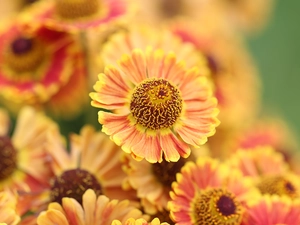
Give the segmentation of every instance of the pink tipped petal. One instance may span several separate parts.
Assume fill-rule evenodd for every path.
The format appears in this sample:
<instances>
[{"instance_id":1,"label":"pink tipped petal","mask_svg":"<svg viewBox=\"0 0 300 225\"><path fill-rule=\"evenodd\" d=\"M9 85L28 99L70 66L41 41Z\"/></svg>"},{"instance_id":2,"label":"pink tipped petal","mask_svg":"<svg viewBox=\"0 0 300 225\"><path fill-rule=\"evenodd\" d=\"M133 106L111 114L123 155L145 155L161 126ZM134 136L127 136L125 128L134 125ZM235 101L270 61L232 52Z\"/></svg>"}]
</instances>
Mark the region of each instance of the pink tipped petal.
<instances>
[{"instance_id":1,"label":"pink tipped petal","mask_svg":"<svg viewBox=\"0 0 300 225\"><path fill-rule=\"evenodd\" d=\"M179 160L180 156L185 158L189 156L191 151L188 145L181 141L179 141L177 137L172 133L171 133L167 135L161 135L160 141L164 154L164 156L167 162L168 161L176 162Z\"/></svg>"}]
</instances>

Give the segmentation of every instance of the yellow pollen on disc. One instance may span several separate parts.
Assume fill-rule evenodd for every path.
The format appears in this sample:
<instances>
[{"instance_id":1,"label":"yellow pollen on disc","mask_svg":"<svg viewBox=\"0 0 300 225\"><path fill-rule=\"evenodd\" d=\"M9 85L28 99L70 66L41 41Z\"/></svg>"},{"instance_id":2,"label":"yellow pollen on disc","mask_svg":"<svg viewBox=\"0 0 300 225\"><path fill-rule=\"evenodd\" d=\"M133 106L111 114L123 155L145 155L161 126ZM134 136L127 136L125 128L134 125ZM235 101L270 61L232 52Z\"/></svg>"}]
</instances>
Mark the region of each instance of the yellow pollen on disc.
<instances>
[{"instance_id":1,"label":"yellow pollen on disc","mask_svg":"<svg viewBox=\"0 0 300 225\"><path fill-rule=\"evenodd\" d=\"M283 176L265 176L267 177L263 177L259 184L257 186L259 190L260 190L262 194L274 194L282 196L282 195L286 195L292 198L297 197L297 190L295 186L287 179Z\"/></svg>"},{"instance_id":2,"label":"yellow pollen on disc","mask_svg":"<svg viewBox=\"0 0 300 225\"><path fill-rule=\"evenodd\" d=\"M220 225L218 224L227 225L240 225L242 217L244 211L240 202L236 200L235 195L225 189L217 188L214 189L208 189L200 192L196 198L194 202L193 209L193 224L200 225Z\"/></svg>"},{"instance_id":3,"label":"yellow pollen on disc","mask_svg":"<svg viewBox=\"0 0 300 225\"><path fill-rule=\"evenodd\" d=\"M98 0L56 0L55 8L58 15L63 18L68 19L77 19L86 17L91 16L97 13L100 7L100 1Z\"/></svg>"},{"instance_id":4,"label":"yellow pollen on disc","mask_svg":"<svg viewBox=\"0 0 300 225\"><path fill-rule=\"evenodd\" d=\"M171 83L164 79L152 78L153 79L148 79L142 82L134 89L131 100L130 105L130 110L137 123L149 129L153 130L157 130L165 128L171 128L174 124L181 113L182 109L182 98L180 92L177 87L171 84Z\"/></svg>"}]
</instances>

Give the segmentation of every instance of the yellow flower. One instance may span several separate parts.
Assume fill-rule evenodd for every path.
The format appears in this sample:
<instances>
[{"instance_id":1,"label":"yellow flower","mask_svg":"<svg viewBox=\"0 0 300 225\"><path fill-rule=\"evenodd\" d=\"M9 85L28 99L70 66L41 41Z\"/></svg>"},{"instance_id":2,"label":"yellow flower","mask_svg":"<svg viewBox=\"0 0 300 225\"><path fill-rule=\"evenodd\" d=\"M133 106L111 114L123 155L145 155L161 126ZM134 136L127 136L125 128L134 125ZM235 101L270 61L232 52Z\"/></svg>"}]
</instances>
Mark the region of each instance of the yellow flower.
<instances>
[{"instance_id":1,"label":"yellow flower","mask_svg":"<svg viewBox=\"0 0 300 225\"><path fill-rule=\"evenodd\" d=\"M154 218L151 222L147 222L145 219L141 218L137 219L131 218L129 219L122 223L122 222L118 220L114 220L112 223L112 225L166 225L170 224L166 222L162 222L162 224L158 218Z\"/></svg>"},{"instance_id":2,"label":"yellow flower","mask_svg":"<svg viewBox=\"0 0 300 225\"><path fill-rule=\"evenodd\" d=\"M123 222L130 218L142 218L142 212L134 207L130 205L129 200L117 201L119 200L111 200L105 196L101 195L97 197L93 190L89 189L83 194L82 199L82 205L79 204L75 199L66 197L62 199L62 204L56 203L50 203L47 210L42 212L38 217L37 222L38 225L50 224L63 225L78 225L82 224L89 225L99 224L104 225L110 225L114 219L119 220Z\"/></svg>"},{"instance_id":3,"label":"yellow flower","mask_svg":"<svg viewBox=\"0 0 300 225\"><path fill-rule=\"evenodd\" d=\"M144 52L139 49L133 50L131 54L124 54L119 63L121 68L116 68L113 66L107 66L104 72L99 75L99 79L94 86L95 92L89 93L92 100L92 106L109 110L113 112L98 111L98 121L103 125L102 131L111 136L111 138L116 144L120 145L125 152L130 153L138 160L145 159L151 163L162 162L164 154L165 161L178 161L180 157L188 157L190 154L190 146L200 147L207 141L207 137L212 136L215 132L215 127L220 123L216 117L219 111L216 107L217 103L216 99L212 97L212 91L206 76L201 75L197 67L186 69L182 60L178 62L174 53L166 53L162 50L153 50L150 48Z\"/></svg>"},{"instance_id":4,"label":"yellow flower","mask_svg":"<svg viewBox=\"0 0 300 225\"><path fill-rule=\"evenodd\" d=\"M13 225L19 224L20 220L20 216L18 215L16 207L17 207L17 201L15 197L11 192L5 191L0 191L0 224Z\"/></svg>"}]
</instances>

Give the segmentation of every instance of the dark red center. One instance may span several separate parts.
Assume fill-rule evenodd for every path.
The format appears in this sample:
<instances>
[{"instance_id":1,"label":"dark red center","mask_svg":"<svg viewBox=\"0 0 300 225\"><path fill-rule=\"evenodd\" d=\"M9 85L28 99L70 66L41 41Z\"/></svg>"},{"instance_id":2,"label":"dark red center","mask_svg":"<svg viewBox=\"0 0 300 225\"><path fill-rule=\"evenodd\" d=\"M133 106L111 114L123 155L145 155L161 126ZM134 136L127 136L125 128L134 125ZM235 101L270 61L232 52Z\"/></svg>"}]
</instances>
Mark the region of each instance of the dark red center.
<instances>
[{"instance_id":1,"label":"dark red center","mask_svg":"<svg viewBox=\"0 0 300 225\"><path fill-rule=\"evenodd\" d=\"M225 195L224 195L220 197L216 204L217 204L217 208L218 208L220 213L221 213L225 216L227 216L231 215L235 213L236 207L233 200L229 197Z\"/></svg>"},{"instance_id":2,"label":"dark red center","mask_svg":"<svg viewBox=\"0 0 300 225\"><path fill-rule=\"evenodd\" d=\"M20 37L16 39L11 43L11 47L13 52L18 55L27 53L28 52L32 49L33 43L32 39L30 38L22 37Z\"/></svg>"},{"instance_id":3,"label":"dark red center","mask_svg":"<svg viewBox=\"0 0 300 225\"><path fill-rule=\"evenodd\" d=\"M17 167L17 152L12 144L12 143L10 138L6 136L2 136L1 138L0 136L0 181L10 176L14 171Z\"/></svg>"}]
</instances>

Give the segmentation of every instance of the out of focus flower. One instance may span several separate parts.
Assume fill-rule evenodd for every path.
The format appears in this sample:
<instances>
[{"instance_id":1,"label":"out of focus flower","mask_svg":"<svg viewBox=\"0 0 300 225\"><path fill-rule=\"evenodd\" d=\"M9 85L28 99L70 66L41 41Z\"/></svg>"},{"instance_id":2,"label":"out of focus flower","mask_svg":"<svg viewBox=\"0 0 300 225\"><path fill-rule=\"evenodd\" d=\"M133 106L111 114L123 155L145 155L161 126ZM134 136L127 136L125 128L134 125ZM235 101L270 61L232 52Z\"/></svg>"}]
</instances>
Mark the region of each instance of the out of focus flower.
<instances>
[{"instance_id":1,"label":"out of focus flower","mask_svg":"<svg viewBox=\"0 0 300 225\"><path fill-rule=\"evenodd\" d=\"M165 53L162 49L154 50L149 48L144 52L139 49L133 50L131 54L124 54L119 63L120 67L106 66L104 73L99 75L99 79L94 86L95 92L89 93L92 100L92 106L109 110L113 112L98 111L98 119L102 125L102 131L109 135L113 141L120 145L125 152L130 153L138 160L145 159L151 163L162 162L163 158L167 161L177 162L181 156L185 158L190 155L190 145L198 147L204 144L207 140L207 138L215 133L215 127L220 123L216 117L219 111L216 107L217 101L212 97L211 88L206 77L200 74L197 67L189 68L185 68L184 61L177 61L175 53Z\"/></svg>"},{"instance_id":2,"label":"out of focus flower","mask_svg":"<svg viewBox=\"0 0 300 225\"><path fill-rule=\"evenodd\" d=\"M284 197L265 195L255 199L249 203L245 215L243 219L242 225L275 225L273 224L295 225L300 224L300 204L299 200L292 200L286 197Z\"/></svg>"},{"instance_id":3,"label":"out of focus flower","mask_svg":"<svg viewBox=\"0 0 300 225\"><path fill-rule=\"evenodd\" d=\"M272 148L267 146L263 146L247 151L241 149L231 156L227 162L231 167L238 169L242 172L244 176L252 177L255 181L255 184L262 194L266 194L284 196L282 195L288 196L291 198L299 198L300 190L300 185L299 176L289 170L288 164L284 160L283 155L277 152Z\"/></svg>"},{"instance_id":4,"label":"out of focus flower","mask_svg":"<svg viewBox=\"0 0 300 225\"><path fill-rule=\"evenodd\" d=\"M19 223L21 219L17 212L17 201L15 197L11 192L5 191L0 191L0 224L15 225L19 224Z\"/></svg>"},{"instance_id":5,"label":"out of focus flower","mask_svg":"<svg viewBox=\"0 0 300 225\"><path fill-rule=\"evenodd\" d=\"M213 223L213 222L221 224L240 224L245 210L245 205L249 199L258 194L256 189L252 185L251 181L243 178L242 174L238 171L232 169L226 165L219 162L219 161L204 157L198 158L197 163L191 162L187 162L178 175L177 173L177 182L173 183L171 192L170 193L172 199L169 203L172 218L174 219L175 223L182 224L198 224Z\"/></svg>"},{"instance_id":6,"label":"out of focus flower","mask_svg":"<svg viewBox=\"0 0 300 225\"><path fill-rule=\"evenodd\" d=\"M96 28L104 32L118 26L122 25L129 20L129 18L133 12L132 4L127 0L87 0L71 1L51 0L46 1L41 1L35 4L34 4L25 11L22 16L22 20L26 22L35 21L35 23L40 23L51 29L70 32L83 31L90 28Z\"/></svg>"},{"instance_id":7,"label":"out of focus flower","mask_svg":"<svg viewBox=\"0 0 300 225\"><path fill-rule=\"evenodd\" d=\"M0 50L2 53L0 56L1 67L0 76L0 94L3 99L5 106L14 112L18 111L20 107L27 104L37 107L43 107L43 103L51 101L52 96L58 93L61 87L65 85L72 77L84 76L85 72L82 68L83 55L79 44L71 35L60 32L51 31L43 27L39 27L33 32L28 31L25 27L21 27L19 23L8 26L0 32ZM65 107L64 108L71 116L72 112ZM81 102L81 98L75 100L82 106ZM72 103L75 99L71 99Z\"/></svg>"},{"instance_id":8,"label":"out of focus flower","mask_svg":"<svg viewBox=\"0 0 300 225\"><path fill-rule=\"evenodd\" d=\"M170 224L166 222L162 222L157 218L154 219L149 222L146 222L148 221L142 218L138 219L131 218L129 219L128 219L124 222L122 224L122 222L118 220L114 220L112 223L112 225L167 225Z\"/></svg>"},{"instance_id":9,"label":"out of focus flower","mask_svg":"<svg viewBox=\"0 0 300 225\"><path fill-rule=\"evenodd\" d=\"M134 207L130 205L130 200L117 201L119 200L111 200L104 195L98 196L93 190L89 189L84 192L81 200L82 204L79 203L73 198L64 197L61 204L57 203L57 202L49 204L48 209L40 214L37 220L38 225L52 224L61 225L82 225L80 224L89 225L99 224L104 225L110 225L113 220L119 220L123 223L130 218L142 218L142 212Z\"/></svg>"},{"instance_id":10,"label":"out of focus flower","mask_svg":"<svg viewBox=\"0 0 300 225\"><path fill-rule=\"evenodd\" d=\"M137 191L137 195L140 199L145 212L159 218L162 221L168 222L171 221L168 209L167 204L170 199L169 193L171 189L171 185L176 179L176 174L180 172L181 169L187 161L195 160L195 156L192 154L188 159L181 158L176 162L168 162L164 160L160 163L150 163L146 160L138 161L135 160L131 157L126 157L127 161L124 167L127 174L126 182L133 188Z\"/></svg>"},{"instance_id":11,"label":"out of focus flower","mask_svg":"<svg viewBox=\"0 0 300 225\"><path fill-rule=\"evenodd\" d=\"M9 121L2 120L1 123L2 131L0 139L1 140L0 153L0 189L20 190L27 191L37 191L42 189L46 186L51 175L51 171L47 159L47 155L45 149L46 133L57 128L56 124L48 118L43 113L35 111L35 110L29 107L24 107L19 113L13 133L10 137L9 134Z\"/></svg>"}]
</instances>

